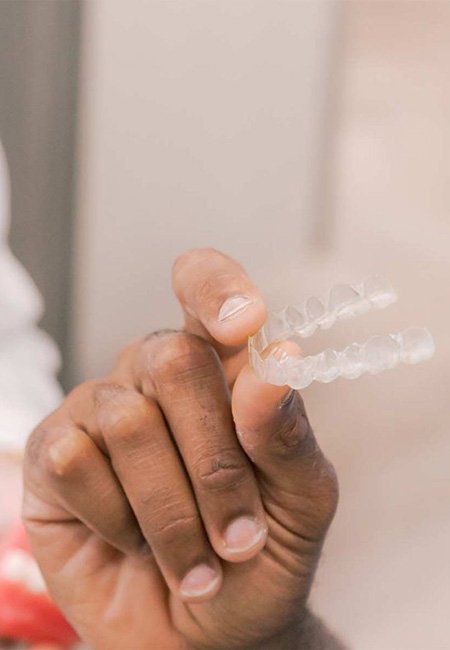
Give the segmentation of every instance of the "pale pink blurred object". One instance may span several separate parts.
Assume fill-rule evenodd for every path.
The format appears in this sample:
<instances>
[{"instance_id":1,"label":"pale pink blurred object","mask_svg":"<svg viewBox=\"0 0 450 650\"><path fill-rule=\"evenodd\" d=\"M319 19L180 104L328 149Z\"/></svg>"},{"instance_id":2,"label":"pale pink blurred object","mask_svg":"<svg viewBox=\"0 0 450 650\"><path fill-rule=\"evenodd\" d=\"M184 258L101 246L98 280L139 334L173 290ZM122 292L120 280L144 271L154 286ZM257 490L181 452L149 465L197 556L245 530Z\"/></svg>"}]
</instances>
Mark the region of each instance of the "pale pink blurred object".
<instances>
[{"instance_id":1,"label":"pale pink blurred object","mask_svg":"<svg viewBox=\"0 0 450 650\"><path fill-rule=\"evenodd\" d=\"M22 489L22 472L20 460L14 457L2 454L0 457L0 544L6 533L10 528L14 522L20 518L20 513Z\"/></svg>"}]
</instances>

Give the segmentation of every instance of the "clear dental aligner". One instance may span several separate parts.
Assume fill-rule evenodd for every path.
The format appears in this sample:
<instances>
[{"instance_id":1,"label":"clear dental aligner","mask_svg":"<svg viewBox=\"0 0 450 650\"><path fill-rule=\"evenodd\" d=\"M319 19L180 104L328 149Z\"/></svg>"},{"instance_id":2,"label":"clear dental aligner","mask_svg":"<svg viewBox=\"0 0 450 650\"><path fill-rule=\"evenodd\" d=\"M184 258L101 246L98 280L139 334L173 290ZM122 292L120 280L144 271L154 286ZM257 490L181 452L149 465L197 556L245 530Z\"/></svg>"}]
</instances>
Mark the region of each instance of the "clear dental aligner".
<instances>
[{"instance_id":1,"label":"clear dental aligner","mask_svg":"<svg viewBox=\"0 0 450 650\"><path fill-rule=\"evenodd\" d=\"M308 298L303 305L287 307L280 312L271 312L265 324L261 329L259 335L268 343L288 335L296 335L302 338L310 337L318 329L328 329L338 320L351 318L357 315L365 313L373 308L382 309L396 302L397 295L388 281L381 276L372 276L359 285L339 284L333 287L326 298L322 299L315 297Z\"/></svg>"},{"instance_id":2,"label":"clear dental aligner","mask_svg":"<svg viewBox=\"0 0 450 650\"><path fill-rule=\"evenodd\" d=\"M276 346L277 342L311 336L317 328L326 329L338 319L351 317L366 312L372 307L383 308L395 302L397 296L388 282L381 277L374 277L357 286L337 285L330 291L328 300L322 301L316 298L309 298L303 307L288 307L281 312L270 314L267 321L257 334L249 339L249 352L250 362L258 377L267 382L277 385L288 385L295 389L305 388L314 381L328 383L339 377L354 379L366 373L375 374L394 367L400 363L415 364L432 357L435 349L431 334L424 328L409 328L400 333L374 336L364 343L352 343L340 351L328 349L314 356L291 355Z\"/></svg>"}]
</instances>

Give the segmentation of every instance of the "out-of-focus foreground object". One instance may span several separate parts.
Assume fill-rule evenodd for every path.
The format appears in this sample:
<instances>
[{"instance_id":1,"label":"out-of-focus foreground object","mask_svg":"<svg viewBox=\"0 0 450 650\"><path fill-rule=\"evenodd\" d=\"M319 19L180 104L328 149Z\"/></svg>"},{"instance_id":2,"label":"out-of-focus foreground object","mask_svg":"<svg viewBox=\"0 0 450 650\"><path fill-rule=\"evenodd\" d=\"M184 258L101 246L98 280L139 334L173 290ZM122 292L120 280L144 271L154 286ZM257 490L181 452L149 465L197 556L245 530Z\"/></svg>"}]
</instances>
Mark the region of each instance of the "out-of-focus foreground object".
<instances>
[{"instance_id":1,"label":"out-of-focus foreground object","mask_svg":"<svg viewBox=\"0 0 450 650\"><path fill-rule=\"evenodd\" d=\"M20 460L28 434L49 411L56 407L62 397L62 392L56 379L60 361L59 352L48 336L38 329L37 322L43 313L43 303L34 283L8 249L7 240L9 225L9 182L5 157L0 143L0 488L0 541L3 532L18 516L21 490L20 479Z\"/></svg>"},{"instance_id":2,"label":"out-of-focus foreground object","mask_svg":"<svg viewBox=\"0 0 450 650\"><path fill-rule=\"evenodd\" d=\"M78 640L77 635L48 596L45 585L39 569L30 552L23 527L19 523L0 547L0 637L31 643L54 643L63 648L69 648Z\"/></svg>"},{"instance_id":3,"label":"out-of-focus foreground object","mask_svg":"<svg viewBox=\"0 0 450 650\"><path fill-rule=\"evenodd\" d=\"M42 328L55 340L61 349L65 347L70 319L71 238L73 213L76 110L76 97L78 74L79 26L82 0L71 0L64 2L41 0L0 0L0 139L5 149L11 176L11 188L12 220L10 238L11 250L32 277L44 299L46 309L41 315ZM0 270L0 283L4 280Z\"/></svg>"}]
</instances>

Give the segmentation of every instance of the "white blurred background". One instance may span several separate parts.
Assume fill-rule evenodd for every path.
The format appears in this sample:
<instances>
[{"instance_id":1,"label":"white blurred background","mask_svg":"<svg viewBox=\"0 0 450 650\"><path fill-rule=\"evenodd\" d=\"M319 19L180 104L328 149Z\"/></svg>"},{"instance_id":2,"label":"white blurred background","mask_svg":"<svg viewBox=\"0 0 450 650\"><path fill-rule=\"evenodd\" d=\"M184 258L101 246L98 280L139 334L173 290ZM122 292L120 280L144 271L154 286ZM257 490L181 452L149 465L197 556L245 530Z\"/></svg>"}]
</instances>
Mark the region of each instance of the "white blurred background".
<instances>
[{"instance_id":1,"label":"white blurred background","mask_svg":"<svg viewBox=\"0 0 450 650\"><path fill-rule=\"evenodd\" d=\"M73 225L66 231L71 243L70 311L51 310L56 322L70 312L69 326L63 337L67 385L106 372L121 345L131 338L161 326L177 326L179 319L168 276L174 256L189 246L213 245L239 258L265 292L272 307L324 291L337 281L357 281L374 271L388 276L401 297L397 306L336 327L313 344L341 344L375 333L397 331L408 325L426 325L433 331L437 346L436 358L424 366L399 368L384 375L309 387L304 396L319 439L339 471L342 500L326 546L313 594L314 608L354 648L369 650L444 650L450 646L450 568L447 554L450 543L450 401L449 294L450 272L450 3L429 1L331 2L292 0L90 0L82 5L78 101L69 108L77 118L77 186ZM27 224L15 236L18 252Z\"/></svg>"},{"instance_id":2,"label":"white blurred background","mask_svg":"<svg viewBox=\"0 0 450 650\"><path fill-rule=\"evenodd\" d=\"M156 0L130 3L99 0L85 4L80 93L81 119L80 177L78 202L74 348L73 361L76 378L104 371L111 358L111 350L136 334L179 322L178 312L170 290L170 269L175 256L188 247L212 245L238 257L269 293L287 295L286 274L295 268L291 289L298 292L300 260L320 223L317 196L326 167L324 147L330 131L327 127L339 6L323 2L215 1Z\"/></svg>"}]
</instances>

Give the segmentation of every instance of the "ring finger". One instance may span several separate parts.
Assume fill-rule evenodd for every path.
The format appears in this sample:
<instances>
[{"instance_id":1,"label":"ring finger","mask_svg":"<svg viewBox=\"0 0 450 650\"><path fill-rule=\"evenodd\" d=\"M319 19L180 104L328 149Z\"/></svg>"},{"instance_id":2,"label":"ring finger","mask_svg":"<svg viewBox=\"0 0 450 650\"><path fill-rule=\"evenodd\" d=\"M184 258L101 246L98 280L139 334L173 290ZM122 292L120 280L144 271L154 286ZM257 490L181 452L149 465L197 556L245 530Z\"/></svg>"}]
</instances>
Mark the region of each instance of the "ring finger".
<instances>
[{"instance_id":1,"label":"ring finger","mask_svg":"<svg viewBox=\"0 0 450 650\"><path fill-rule=\"evenodd\" d=\"M198 601L212 597L220 588L222 577L221 565L208 541L189 482L172 441L163 417L157 404L133 390L114 385L104 387L98 402L97 419L113 466L141 528L168 586L174 594L188 601Z\"/></svg>"}]
</instances>

